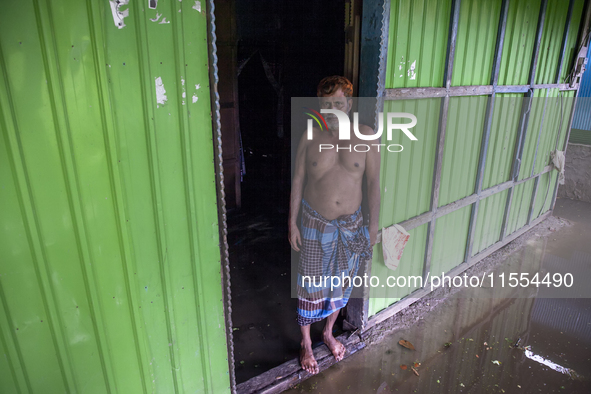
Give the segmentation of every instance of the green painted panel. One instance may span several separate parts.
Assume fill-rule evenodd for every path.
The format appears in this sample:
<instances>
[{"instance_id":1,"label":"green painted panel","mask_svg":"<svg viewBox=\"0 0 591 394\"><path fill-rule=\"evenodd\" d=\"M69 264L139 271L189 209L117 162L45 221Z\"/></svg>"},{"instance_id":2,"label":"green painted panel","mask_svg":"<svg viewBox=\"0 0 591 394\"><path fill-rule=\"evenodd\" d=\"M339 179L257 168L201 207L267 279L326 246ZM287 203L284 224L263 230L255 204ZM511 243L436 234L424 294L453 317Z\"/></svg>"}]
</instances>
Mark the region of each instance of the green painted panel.
<instances>
[{"instance_id":1,"label":"green painted panel","mask_svg":"<svg viewBox=\"0 0 591 394\"><path fill-rule=\"evenodd\" d=\"M507 224L506 235L509 235L518 230L527 224L527 219L529 212L535 179L531 179L514 187L511 205Z\"/></svg>"},{"instance_id":2,"label":"green painted panel","mask_svg":"<svg viewBox=\"0 0 591 394\"><path fill-rule=\"evenodd\" d=\"M497 35L502 0L465 0L461 3L452 79L452 86L481 85L490 85L492 67Z\"/></svg>"},{"instance_id":3,"label":"green painted panel","mask_svg":"<svg viewBox=\"0 0 591 394\"><path fill-rule=\"evenodd\" d=\"M548 101L547 97L549 89L542 89L540 90L534 90L534 96L532 99L528 126L526 131L519 175L519 180L527 178L531 176L535 157L538 146L538 141L541 136L541 127L544 122L545 113Z\"/></svg>"},{"instance_id":4,"label":"green painted panel","mask_svg":"<svg viewBox=\"0 0 591 394\"><path fill-rule=\"evenodd\" d=\"M380 227L387 227L428 211L430 203L437 131L441 99L424 99L422 100L411 100L389 101L384 104L384 112L406 112L414 114L419 120L412 130L418 141L411 141L402 133L393 133L393 139L389 143L403 145L404 150L398 153L388 152L381 152L381 178L382 192L381 196Z\"/></svg>"},{"instance_id":5,"label":"green painted panel","mask_svg":"<svg viewBox=\"0 0 591 394\"><path fill-rule=\"evenodd\" d=\"M523 98L523 94L498 94L495 100L492 124L490 134L483 180L483 190L504 182L509 181L513 162L516 139L520 123L519 123Z\"/></svg>"},{"instance_id":6,"label":"green painted panel","mask_svg":"<svg viewBox=\"0 0 591 394\"><path fill-rule=\"evenodd\" d=\"M474 239L472 250L472 255L477 254L500 240L500 236L502 227L502 223L508 190L495 194L480 201L475 228Z\"/></svg>"},{"instance_id":7,"label":"green painted panel","mask_svg":"<svg viewBox=\"0 0 591 394\"><path fill-rule=\"evenodd\" d=\"M0 212L0 333L8 377L0 379L0 392L126 392L230 392L223 310L208 78L207 23L206 13L194 10L189 2L160 2L157 11L132 3L121 30L115 26L109 2L75 2L45 3L26 1L7 4L0 16L0 64L4 77L0 81L0 183L0 198L6 208ZM151 22L158 12L166 23ZM165 91L157 92L160 80Z\"/></svg>"},{"instance_id":8,"label":"green painted panel","mask_svg":"<svg viewBox=\"0 0 591 394\"><path fill-rule=\"evenodd\" d=\"M558 66L558 62L568 10L569 5L569 1L561 0L548 0L540 46L540 50L535 79L535 83L541 84L546 83L555 83Z\"/></svg>"},{"instance_id":9,"label":"green painted panel","mask_svg":"<svg viewBox=\"0 0 591 394\"><path fill-rule=\"evenodd\" d=\"M576 54L577 50L576 46L580 25L582 18L585 0L575 0L572 13L570 26L569 26L567 42L564 55L563 64L560 77L560 83L565 83L567 75L571 70L571 65Z\"/></svg>"},{"instance_id":10,"label":"green painted panel","mask_svg":"<svg viewBox=\"0 0 591 394\"><path fill-rule=\"evenodd\" d=\"M442 166L439 201L439 206L445 205L475 193L475 184L480 152L484 121L488 100L487 96L457 97L450 98Z\"/></svg>"},{"instance_id":11,"label":"green painted panel","mask_svg":"<svg viewBox=\"0 0 591 394\"><path fill-rule=\"evenodd\" d=\"M386 88L415 87L438 87L443 86L443 76L451 7L451 0L391 0L390 11L390 21L386 78Z\"/></svg>"},{"instance_id":12,"label":"green painted panel","mask_svg":"<svg viewBox=\"0 0 591 394\"><path fill-rule=\"evenodd\" d=\"M498 85L522 85L528 83L528 79L535 39L538 17L540 9L541 0L524 0L520 1L510 1L507 19L507 23L501 63Z\"/></svg>"},{"instance_id":13,"label":"green painted panel","mask_svg":"<svg viewBox=\"0 0 591 394\"><path fill-rule=\"evenodd\" d=\"M472 206L470 205L446 215L436 220L435 227L435 232L432 255L431 268L431 275L441 275L442 272L447 272L457 266L464 261L468 230Z\"/></svg>"},{"instance_id":14,"label":"green painted panel","mask_svg":"<svg viewBox=\"0 0 591 394\"><path fill-rule=\"evenodd\" d=\"M572 106L574 102L574 91L562 92L562 97L560 97L561 93L556 89L550 89L548 95L548 101L546 107L546 113L539 140L539 145L534 170L534 174L540 173L545 167L551 163L551 158L550 153L556 149L561 150L565 144L563 142L566 137Z\"/></svg>"},{"instance_id":15,"label":"green painted panel","mask_svg":"<svg viewBox=\"0 0 591 394\"><path fill-rule=\"evenodd\" d=\"M384 261L381 247L377 248L377 253L374 253L374 257L372 263L372 275L380 278L380 283L385 284L389 276L402 276L407 278L411 276L422 276L424 263L428 224L423 225L409 231L410 237L408 242L405 248L399 265L397 269L393 271L386 267ZM369 311L370 315L374 314L396 302L418 288L418 287L409 288L385 287L370 288L370 307Z\"/></svg>"}]
</instances>

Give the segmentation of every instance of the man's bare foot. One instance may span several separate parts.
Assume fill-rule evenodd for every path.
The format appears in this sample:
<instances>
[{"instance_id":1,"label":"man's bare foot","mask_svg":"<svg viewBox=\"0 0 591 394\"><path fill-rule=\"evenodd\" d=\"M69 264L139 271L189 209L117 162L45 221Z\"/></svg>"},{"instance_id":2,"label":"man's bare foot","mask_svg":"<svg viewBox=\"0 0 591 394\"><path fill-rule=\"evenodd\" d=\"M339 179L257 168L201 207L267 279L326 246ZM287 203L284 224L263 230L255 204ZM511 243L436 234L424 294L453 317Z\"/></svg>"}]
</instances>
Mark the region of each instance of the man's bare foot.
<instances>
[{"instance_id":1,"label":"man's bare foot","mask_svg":"<svg viewBox=\"0 0 591 394\"><path fill-rule=\"evenodd\" d=\"M320 371L316 360L314 356L313 351L311 346L311 342L306 344L302 341L300 352L300 362L303 369L311 374L316 374Z\"/></svg>"},{"instance_id":2,"label":"man's bare foot","mask_svg":"<svg viewBox=\"0 0 591 394\"><path fill-rule=\"evenodd\" d=\"M334 356L337 362L343 359L346 352L346 349L344 345L333 337L332 333L323 332L323 340L330 350Z\"/></svg>"}]
</instances>

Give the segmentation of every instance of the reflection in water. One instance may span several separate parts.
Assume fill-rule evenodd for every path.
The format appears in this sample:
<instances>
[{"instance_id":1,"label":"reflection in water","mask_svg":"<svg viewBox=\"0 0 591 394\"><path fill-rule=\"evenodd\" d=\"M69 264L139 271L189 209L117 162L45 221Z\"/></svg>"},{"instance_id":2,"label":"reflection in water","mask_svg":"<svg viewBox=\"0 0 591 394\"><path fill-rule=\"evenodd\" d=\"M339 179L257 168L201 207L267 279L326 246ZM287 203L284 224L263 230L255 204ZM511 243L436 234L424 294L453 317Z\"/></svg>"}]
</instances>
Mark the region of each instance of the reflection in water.
<instances>
[{"instance_id":1,"label":"reflection in water","mask_svg":"<svg viewBox=\"0 0 591 394\"><path fill-rule=\"evenodd\" d=\"M480 289L446 300L411 326L391 333L384 340L361 351L292 389L290 393L414 393L591 393L591 298L552 299L538 289L499 288L495 286ZM535 237L520 250L510 255L498 272L575 272L575 281L587 276L591 267L591 204L558 199L555 214L573 221L574 225L551 234L547 237ZM411 351L397 344L400 339L409 340L417 350ZM419 362L417 377L410 367Z\"/></svg>"},{"instance_id":2,"label":"reflection in water","mask_svg":"<svg viewBox=\"0 0 591 394\"><path fill-rule=\"evenodd\" d=\"M525 356L530 359L538 362L544 365L549 367L554 370L569 376L573 379L580 380L584 380L584 377L580 375L572 369L563 367L551 361L533 353L529 348L525 348Z\"/></svg>"}]
</instances>

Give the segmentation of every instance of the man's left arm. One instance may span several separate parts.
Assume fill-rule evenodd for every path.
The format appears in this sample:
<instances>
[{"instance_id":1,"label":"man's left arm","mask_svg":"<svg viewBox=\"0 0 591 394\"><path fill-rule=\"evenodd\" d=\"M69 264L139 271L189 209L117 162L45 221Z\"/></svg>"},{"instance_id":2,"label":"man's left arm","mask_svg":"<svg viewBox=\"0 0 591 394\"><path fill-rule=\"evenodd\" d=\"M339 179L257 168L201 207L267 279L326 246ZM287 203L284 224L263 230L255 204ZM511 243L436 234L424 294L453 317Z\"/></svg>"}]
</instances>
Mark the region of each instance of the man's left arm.
<instances>
[{"instance_id":1,"label":"man's left arm","mask_svg":"<svg viewBox=\"0 0 591 394\"><path fill-rule=\"evenodd\" d=\"M367 187L370 213L369 222L369 230L371 247L376 244L377 236L379 222L380 200L380 153L377 146L372 146L368 153L367 151L365 172L367 183ZM367 131L362 134L374 134L373 130L367 126Z\"/></svg>"}]
</instances>

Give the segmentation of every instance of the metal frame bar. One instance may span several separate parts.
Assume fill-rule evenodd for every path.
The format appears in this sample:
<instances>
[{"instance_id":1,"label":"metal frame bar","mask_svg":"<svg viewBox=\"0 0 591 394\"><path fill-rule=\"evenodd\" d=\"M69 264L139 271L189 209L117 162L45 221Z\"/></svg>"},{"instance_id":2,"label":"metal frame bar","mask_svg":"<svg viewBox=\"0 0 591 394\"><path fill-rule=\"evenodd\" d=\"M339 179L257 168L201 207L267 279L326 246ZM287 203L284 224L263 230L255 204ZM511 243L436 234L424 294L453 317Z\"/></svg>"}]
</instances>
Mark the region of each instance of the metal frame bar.
<instances>
[{"instance_id":1,"label":"metal frame bar","mask_svg":"<svg viewBox=\"0 0 591 394\"><path fill-rule=\"evenodd\" d=\"M220 98L217 89L219 80L218 69L217 46L216 42L215 7L214 0L207 0L208 48L209 72L211 103L212 126L214 146L214 157L216 169L216 187L220 241L222 285L222 290L224 303L225 327L228 355L228 362L231 394L236 394L236 378L234 364L234 349L232 323L232 307L229 250L227 239L227 213L225 200L222 145L220 105Z\"/></svg>"},{"instance_id":2,"label":"metal frame bar","mask_svg":"<svg viewBox=\"0 0 591 394\"><path fill-rule=\"evenodd\" d=\"M540 176L539 176L535 178L534 185L534 189L533 191L528 214L527 222L528 226L531 222L536 200L539 182Z\"/></svg>"},{"instance_id":3,"label":"metal frame bar","mask_svg":"<svg viewBox=\"0 0 591 394\"><path fill-rule=\"evenodd\" d=\"M396 224L401 226L408 231L435 220L446 215L482 200L495 194L500 193L506 190L511 190L513 187L539 177L547 173L552 171L554 167L552 165L548 165L538 174L515 182L511 181L508 181L481 191L480 195L475 193L471 195L438 208L436 212L429 211ZM377 242L381 242L381 230L378 234Z\"/></svg>"},{"instance_id":4,"label":"metal frame bar","mask_svg":"<svg viewBox=\"0 0 591 394\"><path fill-rule=\"evenodd\" d=\"M382 5L382 20L380 50L378 55L379 59L377 86L377 99L375 113L374 124L378 123L379 112L383 111L384 100L382 98L384 95L386 79L387 62L389 33L390 15L390 0L383 0ZM347 321L354 326L359 327L363 329L367 324L369 313L369 292L361 298L354 298L350 299L347 309ZM364 269L366 273L370 273L372 268L372 259L366 261Z\"/></svg>"},{"instance_id":5,"label":"metal frame bar","mask_svg":"<svg viewBox=\"0 0 591 394\"><path fill-rule=\"evenodd\" d=\"M438 137L436 151L430 209L432 216L429 225L426 243L423 271L423 279L426 279L430 269L435 231L435 214L437 213L438 205L444 147L450 96L446 93L442 100L439 119L438 130ZM455 50L459 20L461 0L452 0L451 14L450 19L443 84L445 85L446 92L450 89L453 72L453 67L455 56Z\"/></svg>"},{"instance_id":6,"label":"metal frame bar","mask_svg":"<svg viewBox=\"0 0 591 394\"><path fill-rule=\"evenodd\" d=\"M489 95L495 93L526 93L532 89L558 89L562 91L577 90L568 84L557 84L510 85L480 85L458 86L451 86L447 88L442 87L436 88L431 87L427 88L422 88L418 87L412 88L403 88L385 89L384 100L390 100L421 98L442 98L446 96L456 97L463 96L472 96Z\"/></svg>"}]
</instances>

